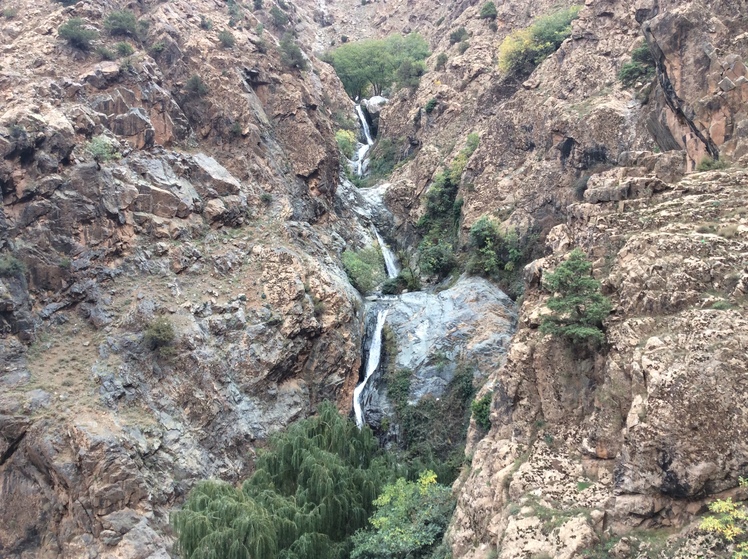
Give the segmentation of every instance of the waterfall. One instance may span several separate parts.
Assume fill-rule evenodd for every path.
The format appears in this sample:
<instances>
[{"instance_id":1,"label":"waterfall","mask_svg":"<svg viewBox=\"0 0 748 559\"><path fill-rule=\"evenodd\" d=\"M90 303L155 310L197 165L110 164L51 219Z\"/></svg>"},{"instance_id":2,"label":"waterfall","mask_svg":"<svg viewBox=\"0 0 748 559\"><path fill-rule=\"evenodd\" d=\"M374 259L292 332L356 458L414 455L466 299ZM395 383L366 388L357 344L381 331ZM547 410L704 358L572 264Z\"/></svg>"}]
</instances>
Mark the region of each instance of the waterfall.
<instances>
[{"instance_id":1,"label":"waterfall","mask_svg":"<svg viewBox=\"0 0 748 559\"><path fill-rule=\"evenodd\" d=\"M372 138L369 126L360 104L356 104L355 109L358 117L361 123L362 128L366 140L366 144L364 144L358 149L357 154L358 162L357 173L359 176L363 176L365 169L364 163L367 154L374 141Z\"/></svg>"},{"instance_id":2,"label":"waterfall","mask_svg":"<svg viewBox=\"0 0 748 559\"><path fill-rule=\"evenodd\" d=\"M365 378L354 390L353 404L356 422L360 430L364 425L364 420L363 411L361 405L361 395L370 377L377 369L379 365L381 356L382 336L382 331L384 326L387 313L387 309L383 309L378 312L376 326L372 336L365 370Z\"/></svg>"},{"instance_id":3,"label":"waterfall","mask_svg":"<svg viewBox=\"0 0 748 559\"><path fill-rule=\"evenodd\" d=\"M396 278L400 272L396 256L386 243L385 243L378 230L374 228L375 234L381 248L388 277L391 278Z\"/></svg>"}]
</instances>

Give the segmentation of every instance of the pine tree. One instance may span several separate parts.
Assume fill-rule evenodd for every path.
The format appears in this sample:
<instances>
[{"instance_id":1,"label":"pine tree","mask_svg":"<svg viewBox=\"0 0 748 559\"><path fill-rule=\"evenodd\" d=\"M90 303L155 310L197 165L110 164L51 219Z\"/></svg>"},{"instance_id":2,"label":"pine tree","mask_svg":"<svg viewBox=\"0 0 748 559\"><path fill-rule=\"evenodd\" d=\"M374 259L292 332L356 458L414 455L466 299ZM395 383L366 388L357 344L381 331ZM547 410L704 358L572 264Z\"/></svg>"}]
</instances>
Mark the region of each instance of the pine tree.
<instances>
[{"instance_id":1,"label":"pine tree","mask_svg":"<svg viewBox=\"0 0 748 559\"><path fill-rule=\"evenodd\" d=\"M605 334L602 328L602 322L612 309L609 299L600 293L600 283L591 276L592 265L580 249L573 249L566 261L559 265L555 271L544 277L545 287L554 295L545 303L552 313L544 317L540 327L540 332L563 337L575 344L585 344L589 342L598 345L605 342Z\"/></svg>"}]
</instances>

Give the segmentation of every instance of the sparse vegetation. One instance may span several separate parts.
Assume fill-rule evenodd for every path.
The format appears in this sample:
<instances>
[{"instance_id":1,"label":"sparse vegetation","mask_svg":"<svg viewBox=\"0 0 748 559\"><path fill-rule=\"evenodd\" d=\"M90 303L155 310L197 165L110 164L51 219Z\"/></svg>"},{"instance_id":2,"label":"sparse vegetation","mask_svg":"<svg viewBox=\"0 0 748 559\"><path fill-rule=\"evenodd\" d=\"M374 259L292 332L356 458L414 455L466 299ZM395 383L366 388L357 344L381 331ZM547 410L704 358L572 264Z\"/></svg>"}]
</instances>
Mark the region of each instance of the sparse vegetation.
<instances>
[{"instance_id":1,"label":"sparse vegetation","mask_svg":"<svg viewBox=\"0 0 748 559\"><path fill-rule=\"evenodd\" d=\"M491 426L490 415L490 410L493 397L493 392L488 392L481 398L472 402L471 407L472 416L478 426L485 431L489 430Z\"/></svg>"},{"instance_id":2,"label":"sparse vegetation","mask_svg":"<svg viewBox=\"0 0 748 559\"><path fill-rule=\"evenodd\" d=\"M725 161L721 159L716 160L708 156L701 160L696 169L697 171L701 172L724 169L729 167L729 164Z\"/></svg>"},{"instance_id":3,"label":"sparse vegetation","mask_svg":"<svg viewBox=\"0 0 748 559\"><path fill-rule=\"evenodd\" d=\"M20 260L11 254L0 255L0 277L19 277L24 275L26 270L25 264Z\"/></svg>"},{"instance_id":4,"label":"sparse vegetation","mask_svg":"<svg viewBox=\"0 0 748 559\"><path fill-rule=\"evenodd\" d=\"M344 268L352 285L363 294L372 291L375 287L383 282L386 276L384 268L384 263L381 253L378 248L374 246L370 246L357 251L349 250L344 251L341 256Z\"/></svg>"},{"instance_id":5,"label":"sparse vegetation","mask_svg":"<svg viewBox=\"0 0 748 559\"><path fill-rule=\"evenodd\" d=\"M115 46L117 53L120 57L126 57L131 55L134 53L134 49L129 43L125 42L118 42Z\"/></svg>"},{"instance_id":6,"label":"sparse vegetation","mask_svg":"<svg viewBox=\"0 0 748 559\"><path fill-rule=\"evenodd\" d=\"M170 346L175 339L175 333L174 328L170 320L166 317L161 316L156 318L149 323L144 333L144 340L149 349L156 350Z\"/></svg>"},{"instance_id":7,"label":"sparse vegetation","mask_svg":"<svg viewBox=\"0 0 748 559\"><path fill-rule=\"evenodd\" d=\"M97 38L98 34L95 30L87 28L84 20L80 18L71 18L59 28L58 33L60 37L66 40L70 45L83 51L89 51L91 48L91 42Z\"/></svg>"},{"instance_id":8,"label":"sparse vegetation","mask_svg":"<svg viewBox=\"0 0 748 559\"><path fill-rule=\"evenodd\" d=\"M278 6L274 4L270 9L270 13L274 26L278 28L282 28L289 23L289 18Z\"/></svg>"},{"instance_id":9,"label":"sparse vegetation","mask_svg":"<svg viewBox=\"0 0 748 559\"><path fill-rule=\"evenodd\" d=\"M448 55L445 53L440 53L437 57L435 67L436 70L440 70L444 69L448 60Z\"/></svg>"},{"instance_id":10,"label":"sparse vegetation","mask_svg":"<svg viewBox=\"0 0 748 559\"><path fill-rule=\"evenodd\" d=\"M341 152L346 158L351 159L354 154L356 142L356 137L353 131L341 129L336 132L335 137L339 148Z\"/></svg>"},{"instance_id":11,"label":"sparse vegetation","mask_svg":"<svg viewBox=\"0 0 748 559\"><path fill-rule=\"evenodd\" d=\"M263 204L268 205L272 203L273 198L272 194L267 192L263 192L260 196L260 199Z\"/></svg>"},{"instance_id":12,"label":"sparse vegetation","mask_svg":"<svg viewBox=\"0 0 748 559\"><path fill-rule=\"evenodd\" d=\"M425 112L428 114L432 113L433 111L436 107L438 103L437 99L435 98L431 98L426 104L424 108Z\"/></svg>"},{"instance_id":13,"label":"sparse vegetation","mask_svg":"<svg viewBox=\"0 0 748 559\"><path fill-rule=\"evenodd\" d=\"M495 20L498 14L496 7L493 1L489 1L482 5L480 12L480 19L488 19Z\"/></svg>"},{"instance_id":14,"label":"sparse vegetation","mask_svg":"<svg viewBox=\"0 0 748 559\"><path fill-rule=\"evenodd\" d=\"M225 29L218 33L218 38L223 48L227 49L234 48L236 41L235 36L229 30Z\"/></svg>"},{"instance_id":15,"label":"sparse vegetation","mask_svg":"<svg viewBox=\"0 0 748 559\"><path fill-rule=\"evenodd\" d=\"M459 43L458 47L458 51L460 54L464 54L470 46L469 41L465 40Z\"/></svg>"},{"instance_id":16,"label":"sparse vegetation","mask_svg":"<svg viewBox=\"0 0 748 559\"><path fill-rule=\"evenodd\" d=\"M110 139L104 136L95 136L86 145L85 149L93 158L97 162L101 163L120 158L120 154Z\"/></svg>"},{"instance_id":17,"label":"sparse vegetation","mask_svg":"<svg viewBox=\"0 0 748 559\"><path fill-rule=\"evenodd\" d=\"M263 9L263 0L253 0L253 7L255 11L257 11Z\"/></svg>"},{"instance_id":18,"label":"sparse vegetation","mask_svg":"<svg viewBox=\"0 0 748 559\"><path fill-rule=\"evenodd\" d=\"M300 48L291 34L286 33L280 42L281 58L283 63L289 68L294 68L303 71L308 70L308 63Z\"/></svg>"},{"instance_id":19,"label":"sparse vegetation","mask_svg":"<svg viewBox=\"0 0 748 559\"><path fill-rule=\"evenodd\" d=\"M96 53L100 56L102 60L111 61L115 60L117 57L117 53L108 48L103 46L96 47Z\"/></svg>"},{"instance_id":20,"label":"sparse vegetation","mask_svg":"<svg viewBox=\"0 0 748 559\"><path fill-rule=\"evenodd\" d=\"M571 22L577 18L582 6L572 6L538 18L527 28L518 30L508 35L501 44L499 48L499 68L502 73L522 75L529 73L550 54L556 51L561 44L571 33Z\"/></svg>"},{"instance_id":21,"label":"sparse vegetation","mask_svg":"<svg viewBox=\"0 0 748 559\"><path fill-rule=\"evenodd\" d=\"M592 265L587 259L583 251L577 248L570 253L567 260L559 265L554 272L544 275L544 286L552 295L545 304L551 311L551 315L545 315L540 326L541 333L562 337L577 345L591 344L600 345L605 342L605 333L602 326L602 322L612 310L611 302L600 292L600 283L591 276Z\"/></svg>"},{"instance_id":22,"label":"sparse vegetation","mask_svg":"<svg viewBox=\"0 0 748 559\"><path fill-rule=\"evenodd\" d=\"M104 26L111 35L124 35L137 36L138 28L138 20L134 12L127 10L119 10L109 14L104 21Z\"/></svg>"},{"instance_id":23,"label":"sparse vegetation","mask_svg":"<svg viewBox=\"0 0 748 559\"><path fill-rule=\"evenodd\" d=\"M503 235L498 224L494 219L484 215L479 218L472 226L469 233L469 245L470 255L467 266L467 271L472 274L483 275L490 277L496 277L503 271L512 272L523 259L523 252L519 246L518 236L512 233Z\"/></svg>"},{"instance_id":24,"label":"sparse vegetation","mask_svg":"<svg viewBox=\"0 0 748 559\"><path fill-rule=\"evenodd\" d=\"M12 19L16 18L19 12L18 8L6 8L2 10L2 16L6 19Z\"/></svg>"},{"instance_id":25,"label":"sparse vegetation","mask_svg":"<svg viewBox=\"0 0 748 559\"><path fill-rule=\"evenodd\" d=\"M205 96L209 91L208 87L199 75L193 74L187 81L185 85L185 89L189 96L199 98Z\"/></svg>"},{"instance_id":26,"label":"sparse vegetation","mask_svg":"<svg viewBox=\"0 0 748 559\"><path fill-rule=\"evenodd\" d=\"M449 37L450 43L452 45L459 43L468 39L469 38L469 34L465 28L465 27L461 26L456 30L451 33Z\"/></svg>"},{"instance_id":27,"label":"sparse vegetation","mask_svg":"<svg viewBox=\"0 0 748 559\"><path fill-rule=\"evenodd\" d=\"M200 28L207 31L212 29L213 25L213 23L211 19L207 18L203 15L200 16L201 19L200 22Z\"/></svg>"},{"instance_id":28,"label":"sparse vegetation","mask_svg":"<svg viewBox=\"0 0 748 559\"><path fill-rule=\"evenodd\" d=\"M632 87L639 81L650 81L654 75L655 67L655 62L650 50L646 42L644 42L632 52L632 60L623 64L617 75L619 79L625 87Z\"/></svg>"}]
</instances>

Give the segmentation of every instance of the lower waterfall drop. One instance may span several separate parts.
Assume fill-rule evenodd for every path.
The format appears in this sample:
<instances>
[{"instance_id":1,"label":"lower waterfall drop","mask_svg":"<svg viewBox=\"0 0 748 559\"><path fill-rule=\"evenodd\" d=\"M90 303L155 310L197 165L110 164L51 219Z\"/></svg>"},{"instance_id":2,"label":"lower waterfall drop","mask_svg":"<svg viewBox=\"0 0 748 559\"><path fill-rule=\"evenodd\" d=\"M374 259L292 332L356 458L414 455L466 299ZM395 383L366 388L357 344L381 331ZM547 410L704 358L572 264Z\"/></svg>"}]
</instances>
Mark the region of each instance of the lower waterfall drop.
<instances>
[{"instance_id":1,"label":"lower waterfall drop","mask_svg":"<svg viewBox=\"0 0 748 559\"><path fill-rule=\"evenodd\" d=\"M364 380L354 389L353 401L353 405L356 423L359 429L362 429L365 423L361 402L361 395L370 377L377 369L380 363L382 344L382 333L385 323L387 313L387 309L383 309L378 312L376 326L372 336L367 360L366 364Z\"/></svg>"}]
</instances>

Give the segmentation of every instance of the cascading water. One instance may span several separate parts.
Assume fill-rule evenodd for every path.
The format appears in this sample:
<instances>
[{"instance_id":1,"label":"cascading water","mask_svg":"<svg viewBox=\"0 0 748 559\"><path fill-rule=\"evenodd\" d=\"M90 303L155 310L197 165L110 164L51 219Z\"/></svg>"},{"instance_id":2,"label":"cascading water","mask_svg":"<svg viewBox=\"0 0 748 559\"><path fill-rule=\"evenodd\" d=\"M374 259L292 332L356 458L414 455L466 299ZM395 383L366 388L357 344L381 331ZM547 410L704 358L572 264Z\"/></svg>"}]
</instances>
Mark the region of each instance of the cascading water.
<instances>
[{"instance_id":1,"label":"cascading water","mask_svg":"<svg viewBox=\"0 0 748 559\"><path fill-rule=\"evenodd\" d=\"M382 251L383 256L388 277L391 278L396 278L400 271L396 256L385 242L376 228L374 228L375 234Z\"/></svg>"},{"instance_id":2,"label":"cascading water","mask_svg":"<svg viewBox=\"0 0 748 559\"><path fill-rule=\"evenodd\" d=\"M368 122L363 112L363 110L360 104L356 104L355 109L363 130L366 143L359 148L357 152L357 161L358 159L357 172L358 176L363 176L365 169L365 162L366 156L369 150L374 143L369 126Z\"/></svg>"},{"instance_id":3,"label":"cascading water","mask_svg":"<svg viewBox=\"0 0 748 559\"><path fill-rule=\"evenodd\" d=\"M382 331L384 327L387 311L385 308L377 313L377 322L371 340L365 371L364 379L354 390L353 404L356 423L360 430L364 425L364 418L361 403L361 395L370 377L377 369L380 363L382 344Z\"/></svg>"}]
</instances>

